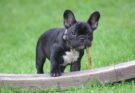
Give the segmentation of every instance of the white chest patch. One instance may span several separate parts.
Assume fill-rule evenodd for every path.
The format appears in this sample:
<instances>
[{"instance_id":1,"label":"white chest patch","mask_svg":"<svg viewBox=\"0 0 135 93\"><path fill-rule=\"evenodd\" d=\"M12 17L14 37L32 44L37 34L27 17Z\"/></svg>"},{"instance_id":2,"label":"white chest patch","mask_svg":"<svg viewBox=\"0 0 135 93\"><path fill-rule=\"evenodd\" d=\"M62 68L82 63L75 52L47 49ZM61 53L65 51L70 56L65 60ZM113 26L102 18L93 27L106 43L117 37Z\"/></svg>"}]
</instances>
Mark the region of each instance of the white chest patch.
<instances>
[{"instance_id":1,"label":"white chest patch","mask_svg":"<svg viewBox=\"0 0 135 93\"><path fill-rule=\"evenodd\" d=\"M66 65L74 62L77 61L77 60L79 56L79 52L73 49L71 50L66 52L64 56L63 55L64 63L61 65L65 66Z\"/></svg>"}]
</instances>

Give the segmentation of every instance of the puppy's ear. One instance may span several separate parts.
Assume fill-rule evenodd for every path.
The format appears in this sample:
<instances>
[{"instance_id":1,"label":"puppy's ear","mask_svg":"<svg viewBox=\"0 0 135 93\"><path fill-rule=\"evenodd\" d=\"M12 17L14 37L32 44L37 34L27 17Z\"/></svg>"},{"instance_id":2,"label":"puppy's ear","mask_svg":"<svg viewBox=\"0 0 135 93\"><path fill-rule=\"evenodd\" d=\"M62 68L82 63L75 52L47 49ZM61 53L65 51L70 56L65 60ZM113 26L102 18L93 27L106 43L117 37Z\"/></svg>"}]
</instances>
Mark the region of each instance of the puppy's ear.
<instances>
[{"instance_id":1,"label":"puppy's ear","mask_svg":"<svg viewBox=\"0 0 135 93\"><path fill-rule=\"evenodd\" d=\"M100 19L100 13L97 11L96 11L92 13L87 22L88 22L88 23L91 27L94 31L96 28L97 28L99 19Z\"/></svg>"},{"instance_id":2,"label":"puppy's ear","mask_svg":"<svg viewBox=\"0 0 135 93\"><path fill-rule=\"evenodd\" d=\"M63 15L64 21L64 25L67 29L68 28L71 26L75 23L76 23L76 20L74 15L72 11L70 10L65 10Z\"/></svg>"}]
</instances>

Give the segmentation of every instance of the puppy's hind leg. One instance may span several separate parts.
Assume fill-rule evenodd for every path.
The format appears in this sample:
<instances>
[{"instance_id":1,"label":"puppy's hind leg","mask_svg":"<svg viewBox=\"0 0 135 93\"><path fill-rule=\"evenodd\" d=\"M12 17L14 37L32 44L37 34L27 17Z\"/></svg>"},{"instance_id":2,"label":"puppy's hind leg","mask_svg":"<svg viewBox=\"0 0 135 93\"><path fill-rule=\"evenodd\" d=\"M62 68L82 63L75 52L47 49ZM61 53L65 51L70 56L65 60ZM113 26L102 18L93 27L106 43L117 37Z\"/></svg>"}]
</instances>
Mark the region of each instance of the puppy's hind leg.
<instances>
[{"instance_id":1,"label":"puppy's hind leg","mask_svg":"<svg viewBox=\"0 0 135 93\"><path fill-rule=\"evenodd\" d=\"M37 74L43 74L44 73L43 68L46 58L44 57L37 57L36 60L36 64Z\"/></svg>"},{"instance_id":2,"label":"puppy's hind leg","mask_svg":"<svg viewBox=\"0 0 135 93\"><path fill-rule=\"evenodd\" d=\"M41 46L39 44L36 49L36 64L37 74L43 74L44 73L43 68L46 58L46 57L43 51Z\"/></svg>"}]
</instances>

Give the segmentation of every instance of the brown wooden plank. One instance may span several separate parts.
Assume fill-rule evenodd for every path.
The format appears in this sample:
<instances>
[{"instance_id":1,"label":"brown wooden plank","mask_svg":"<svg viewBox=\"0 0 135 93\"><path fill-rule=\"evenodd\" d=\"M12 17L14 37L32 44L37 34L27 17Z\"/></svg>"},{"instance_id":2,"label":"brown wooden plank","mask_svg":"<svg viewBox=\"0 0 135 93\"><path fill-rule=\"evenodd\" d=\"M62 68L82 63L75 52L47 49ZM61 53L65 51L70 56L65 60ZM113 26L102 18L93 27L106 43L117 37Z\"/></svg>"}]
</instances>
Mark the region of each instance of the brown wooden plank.
<instances>
[{"instance_id":1,"label":"brown wooden plank","mask_svg":"<svg viewBox=\"0 0 135 93\"><path fill-rule=\"evenodd\" d=\"M74 87L79 87L86 84L91 83L93 83L93 81L97 81L101 83L110 83L117 82L123 80L132 79L130 78L135 78L135 61L131 61L129 62L123 63L111 66L98 68L90 70L74 72L69 73L65 73L65 74L59 77L49 77L48 75L30 74L0 74L0 86L8 86L24 88L40 89L57 88L61 88L59 89Z\"/></svg>"}]
</instances>

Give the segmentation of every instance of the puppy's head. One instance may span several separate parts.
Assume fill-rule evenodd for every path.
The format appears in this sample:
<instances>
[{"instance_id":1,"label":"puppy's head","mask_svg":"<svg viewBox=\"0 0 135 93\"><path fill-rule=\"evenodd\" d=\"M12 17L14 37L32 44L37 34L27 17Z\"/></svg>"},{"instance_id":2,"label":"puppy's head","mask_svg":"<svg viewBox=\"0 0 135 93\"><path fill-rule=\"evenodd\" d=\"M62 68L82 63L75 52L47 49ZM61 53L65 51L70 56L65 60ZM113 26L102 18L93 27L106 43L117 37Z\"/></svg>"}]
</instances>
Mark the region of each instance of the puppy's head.
<instances>
[{"instance_id":1,"label":"puppy's head","mask_svg":"<svg viewBox=\"0 0 135 93\"><path fill-rule=\"evenodd\" d=\"M93 12L88 19L88 21L86 22L79 22L76 20L74 15L72 11L70 10L65 10L64 14L63 15L64 21L64 25L67 31L67 36L66 40L68 41L68 45L73 48L78 49L83 49L87 47L90 47L92 43L93 37L93 31L97 28L99 19L100 19L100 13L97 11Z\"/></svg>"}]
</instances>

